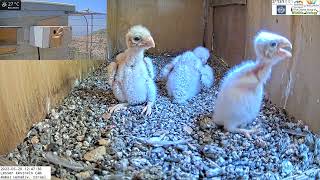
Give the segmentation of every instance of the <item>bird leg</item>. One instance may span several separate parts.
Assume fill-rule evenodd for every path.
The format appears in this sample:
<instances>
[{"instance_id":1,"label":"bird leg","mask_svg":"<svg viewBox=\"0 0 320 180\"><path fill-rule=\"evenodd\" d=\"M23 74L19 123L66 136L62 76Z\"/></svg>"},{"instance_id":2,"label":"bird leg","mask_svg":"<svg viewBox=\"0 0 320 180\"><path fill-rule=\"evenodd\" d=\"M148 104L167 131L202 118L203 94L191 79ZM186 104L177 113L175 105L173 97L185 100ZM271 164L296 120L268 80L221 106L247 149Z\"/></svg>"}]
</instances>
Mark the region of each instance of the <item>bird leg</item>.
<instances>
[{"instance_id":1,"label":"bird leg","mask_svg":"<svg viewBox=\"0 0 320 180\"><path fill-rule=\"evenodd\" d=\"M152 102L148 102L146 106L144 107L142 112L140 113L142 114L146 113L144 114L148 116L150 115L152 111L152 107L154 103Z\"/></svg>"},{"instance_id":2,"label":"bird leg","mask_svg":"<svg viewBox=\"0 0 320 180\"><path fill-rule=\"evenodd\" d=\"M259 132L260 131L256 128L250 129L249 130L247 129L237 128L233 130L234 133L238 133L242 134L247 138L251 139L251 134Z\"/></svg>"},{"instance_id":3,"label":"bird leg","mask_svg":"<svg viewBox=\"0 0 320 180\"><path fill-rule=\"evenodd\" d=\"M106 119L109 119L111 117L112 113L116 112L120 110L125 110L127 108L128 104L129 103L119 103L121 104L117 104L113 106L108 108L108 111L102 116Z\"/></svg>"},{"instance_id":4,"label":"bird leg","mask_svg":"<svg viewBox=\"0 0 320 180\"><path fill-rule=\"evenodd\" d=\"M168 77L169 73L170 73L174 66L172 63L170 63L168 64L164 67L160 73L160 77L159 80L161 81L165 81Z\"/></svg>"}]
</instances>

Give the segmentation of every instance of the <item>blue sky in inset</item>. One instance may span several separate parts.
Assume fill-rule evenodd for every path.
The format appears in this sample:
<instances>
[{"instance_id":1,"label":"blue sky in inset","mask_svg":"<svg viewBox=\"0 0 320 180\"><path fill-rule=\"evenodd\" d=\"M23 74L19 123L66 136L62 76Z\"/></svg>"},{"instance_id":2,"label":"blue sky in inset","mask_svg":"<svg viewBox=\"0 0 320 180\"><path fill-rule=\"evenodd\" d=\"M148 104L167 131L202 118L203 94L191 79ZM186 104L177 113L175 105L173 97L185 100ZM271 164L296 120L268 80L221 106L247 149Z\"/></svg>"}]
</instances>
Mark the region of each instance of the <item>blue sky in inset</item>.
<instances>
[{"instance_id":1,"label":"blue sky in inset","mask_svg":"<svg viewBox=\"0 0 320 180\"><path fill-rule=\"evenodd\" d=\"M77 11L81 11L89 8L90 10L95 12L106 13L107 1L108 0L41 0L44 1L52 2L63 3L71 4L75 5Z\"/></svg>"},{"instance_id":2,"label":"blue sky in inset","mask_svg":"<svg viewBox=\"0 0 320 180\"><path fill-rule=\"evenodd\" d=\"M81 11L89 9L92 12L104 13L106 14L107 4L107 0L28 0L31 1L51 2L58 3L62 3L75 5L76 11ZM76 16L70 15L69 18L69 23L68 23L72 28L72 32L73 36L83 36L87 34L87 24L84 17L82 16ZM106 27L106 15L95 15L93 17L93 22L91 22L91 16L89 14L87 17L89 27L90 25L89 32L90 35L91 31L91 24L93 24L93 27L92 32L97 31L101 29L105 29Z\"/></svg>"}]
</instances>

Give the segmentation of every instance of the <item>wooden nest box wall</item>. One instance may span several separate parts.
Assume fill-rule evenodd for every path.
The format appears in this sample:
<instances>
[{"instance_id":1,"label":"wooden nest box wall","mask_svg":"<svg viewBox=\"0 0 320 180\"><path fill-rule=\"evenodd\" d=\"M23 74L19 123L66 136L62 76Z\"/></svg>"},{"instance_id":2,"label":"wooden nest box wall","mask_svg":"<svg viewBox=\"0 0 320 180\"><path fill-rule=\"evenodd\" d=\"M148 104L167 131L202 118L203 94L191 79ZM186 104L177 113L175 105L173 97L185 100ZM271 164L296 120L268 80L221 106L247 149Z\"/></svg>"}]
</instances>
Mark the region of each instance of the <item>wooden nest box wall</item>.
<instances>
[{"instance_id":1,"label":"wooden nest box wall","mask_svg":"<svg viewBox=\"0 0 320 180\"><path fill-rule=\"evenodd\" d=\"M46 61L32 60L0 60L0 125L1 129L0 134L0 155L8 152L14 149L18 144L22 142L31 126L41 120L57 105L58 105L69 92L73 86L83 79L90 72L104 61L74 60L76 61L60 60L50 60Z\"/></svg>"},{"instance_id":2,"label":"wooden nest box wall","mask_svg":"<svg viewBox=\"0 0 320 180\"><path fill-rule=\"evenodd\" d=\"M267 98L271 99L276 105L285 109L293 116L297 119L301 119L308 124L310 129L317 133L319 132L320 124L317 117L320 117L320 85L316 80L320 75L319 69L320 63L317 52L320 46L320 38L319 34L320 24L319 16L272 16L272 6L271 1L263 0L201 0L197 1L191 0L136 0L132 1L122 0L108 0L108 45L109 59L126 48L124 38L129 27L136 24L142 24L149 28L154 38L157 47L149 50L149 52L155 54L160 54L166 52L179 52L187 49L191 49L198 45L204 45L213 51L213 53L221 57L231 66L238 64L245 59L255 59L252 44L253 38L258 31L263 30L267 30L284 35L293 43L293 58L280 64L273 69L272 76L267 86L266 91Z\"/></svg>"}]
</instances>

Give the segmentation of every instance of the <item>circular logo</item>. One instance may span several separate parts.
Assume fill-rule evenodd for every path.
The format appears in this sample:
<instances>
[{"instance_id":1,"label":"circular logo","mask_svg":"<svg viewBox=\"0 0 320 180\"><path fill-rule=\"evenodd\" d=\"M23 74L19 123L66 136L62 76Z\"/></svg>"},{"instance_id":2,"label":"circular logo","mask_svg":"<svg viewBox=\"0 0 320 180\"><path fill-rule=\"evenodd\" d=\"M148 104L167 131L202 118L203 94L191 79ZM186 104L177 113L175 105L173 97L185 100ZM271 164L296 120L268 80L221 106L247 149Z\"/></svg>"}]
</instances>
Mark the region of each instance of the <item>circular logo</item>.
<instances>
[{"instance_id":1,"label":"circular logo","mask_svg":"<svg viewBox=\"0 0 320 180\"><path fill-rule=\"evenodd\" d=\"M286 14L286 6L277 6L277 14Z\"/></svg>"}]
</instances>

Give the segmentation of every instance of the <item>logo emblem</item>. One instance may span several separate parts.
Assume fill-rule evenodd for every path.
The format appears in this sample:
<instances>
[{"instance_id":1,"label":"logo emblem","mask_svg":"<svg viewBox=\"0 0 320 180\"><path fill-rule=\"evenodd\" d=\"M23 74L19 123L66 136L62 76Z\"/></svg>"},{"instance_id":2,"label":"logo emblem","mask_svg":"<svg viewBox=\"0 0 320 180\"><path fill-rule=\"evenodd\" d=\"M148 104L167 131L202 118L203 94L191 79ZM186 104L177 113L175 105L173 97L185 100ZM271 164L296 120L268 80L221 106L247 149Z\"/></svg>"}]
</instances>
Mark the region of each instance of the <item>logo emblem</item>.
<instances>
[{"instance_id":1,"label":"logo emblem","mask_svg":"<svg viewBox=\"0 0 320 180\"><path fill-rule=\"evenodd\" d=\"M286 6L284 5L277 5L277 14L286 14Z\"/></svg>"}]
</instances>

